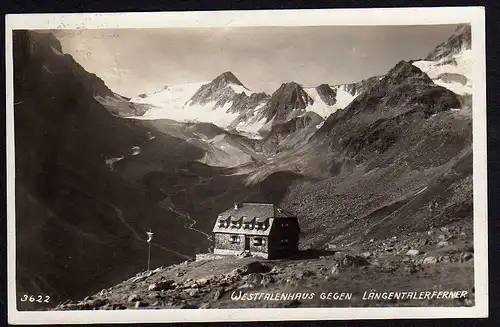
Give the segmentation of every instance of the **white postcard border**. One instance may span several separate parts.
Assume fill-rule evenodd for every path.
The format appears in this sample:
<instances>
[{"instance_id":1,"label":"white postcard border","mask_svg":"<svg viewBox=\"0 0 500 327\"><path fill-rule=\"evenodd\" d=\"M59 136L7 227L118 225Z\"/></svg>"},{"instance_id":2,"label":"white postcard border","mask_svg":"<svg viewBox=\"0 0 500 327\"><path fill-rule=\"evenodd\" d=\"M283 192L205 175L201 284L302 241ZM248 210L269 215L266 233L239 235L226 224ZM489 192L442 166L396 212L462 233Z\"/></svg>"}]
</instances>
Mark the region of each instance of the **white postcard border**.
<instances>
[{"instance_id":1,"label":"white postcard border","mask_svg":"<svg viewBox=\"0 0 500 327\"><path fill-rule=\"evenodd\" d=\"M397 318L449 318L488 317L488 256L487 201L486 84L485 41L485 20L484 7L435 7L429 8L340 9L236 11L119 13L53 14L12 14L6 16L6 87L7 207L8 307L8 321L12 324L120 323L135 322L147 323L160 322L248 321L314 320L384 319ZM475 56L473 78L473 188L474 210L474 250L475 307L422 307L336 308L190 309L133 310L115 311L16 311L15 203L14 199L15 181L14 136L12 31L18 29L82 29L149 28L212 27L264 26L306 26L417 25L450 24L470 22L472 29L472 50Z\"/></svg>"}]
</instances>

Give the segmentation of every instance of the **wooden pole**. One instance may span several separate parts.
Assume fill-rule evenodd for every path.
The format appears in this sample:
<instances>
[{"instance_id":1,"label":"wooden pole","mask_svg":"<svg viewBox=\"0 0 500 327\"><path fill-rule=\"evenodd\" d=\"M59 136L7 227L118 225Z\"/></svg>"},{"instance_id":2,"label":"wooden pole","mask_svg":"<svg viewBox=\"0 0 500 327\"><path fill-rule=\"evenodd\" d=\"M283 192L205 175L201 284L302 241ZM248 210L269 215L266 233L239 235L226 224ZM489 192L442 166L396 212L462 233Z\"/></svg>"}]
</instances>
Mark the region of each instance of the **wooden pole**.
<instances>
[{"instance_id":1,"label":"wooden pole","mask_svg":"<svg viewBox=\"0 0 500 327\"><path fill-rule=\"evenodd\" d=\"M148 265L147 270L150 271L150 262L151 246L151 242L148 242Z\"/></svg>"},{"instance_id":2,"label":"wooden pole","mask_svg":"<svg viewBox=\"0 0 500 327\"><path fill-rule=\"evenodd\" d=\"M150 271L151 252L151 243L153 235L153 234L151 230L149 230L146 232L148 236L147 243L148 241L148 264L147 271Z\"/></svg>"}]
</instances>

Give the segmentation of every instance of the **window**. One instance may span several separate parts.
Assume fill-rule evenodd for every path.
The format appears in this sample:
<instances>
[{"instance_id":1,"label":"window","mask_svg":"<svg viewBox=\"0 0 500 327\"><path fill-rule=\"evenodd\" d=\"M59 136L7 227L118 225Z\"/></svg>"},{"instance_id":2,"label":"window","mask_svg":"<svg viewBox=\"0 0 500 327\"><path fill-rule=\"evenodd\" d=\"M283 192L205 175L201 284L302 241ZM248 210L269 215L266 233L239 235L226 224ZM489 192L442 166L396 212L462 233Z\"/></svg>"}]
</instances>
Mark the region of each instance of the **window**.
<instances>
[{"instance_id":1,"label":"window","mask_svg":"<svg viewBox=\"0 0 500 327\"><path fill-rule=\"evenodd\" d=\"M219 223L219 227L226 227L226 222L224 220L220 220Z\"/></svg>"},{"instance_id":2,"label":"window","mask_svg":"<svg viewBox=\"0 0 500 327\"><path fill-rule=\"evenodd\" d=\"M261 229L262 227L262 223L258 222L257 222L255 226L256 229Z\"/></svg>"},{"instance_id":3,"label":"window","mask_svg":"<svg viewBox=\"0 0 500 327\"><path fill-rule=\"evenodd\" d=\"M283 228L287 228L288 227L288 223L282 223L281 226Z\"/></svg>"},{"instance_id":4,"label":"window","mask_svg":"<svg viewBox=\"0 0 500 327\"><path fill-rule=\"evenodd\" d=\"M287 244L288 243L288 239L286 238L282 239L281 240L281 244Z\"/></svg>"},{"instance_id":5,"label":"window","mask_svg":"<svg viewBox=\"0 0 500 327\"><path fill-rule=\"evenodd\" d=\"M261 245L265 245L265 239L261 237L254 237L253 240L253 245L259 246Z\"/></svg>"},{"instance_id":6,"label":"window","mask_svg":"<svg viewBox=\"0 0 500 327\"><path fill-rule=\"evenodd\" d=\"M232 235L231 238L231 242L234 243L240 243L240 237L237 235Z\"/></svg>"}]
</instances>

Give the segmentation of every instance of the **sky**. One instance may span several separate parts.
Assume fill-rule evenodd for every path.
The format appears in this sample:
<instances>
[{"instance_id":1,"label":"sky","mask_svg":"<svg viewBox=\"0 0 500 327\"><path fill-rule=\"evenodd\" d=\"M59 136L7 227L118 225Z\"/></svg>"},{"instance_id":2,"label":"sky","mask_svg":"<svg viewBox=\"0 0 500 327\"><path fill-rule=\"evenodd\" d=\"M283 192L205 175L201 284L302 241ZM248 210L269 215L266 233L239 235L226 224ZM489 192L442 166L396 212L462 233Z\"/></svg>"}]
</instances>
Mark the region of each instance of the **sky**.
<instances>
[{"instance_id":1,"label":"sky","mask_svg":"<svg viewBox=\"0 0 500 327\"><path fill-rule=\"evenodd\" d=\"M61 41L63 52L70 54L88 71L96 74L115 92L128 97L134 97L142 93L151 93L165 86L194 82L210 81L225 71L232 71L244 85L253 91L271 93L283 83L294 81L305 86L316 86L324 83L331 84L352 83L372 76L383 75L399 61L424 58L428 53L452 34L457 25L426 25L422 26L330 26L190 28L128 29L59 30L50 31Z\"/></svg>"}]
</instances>

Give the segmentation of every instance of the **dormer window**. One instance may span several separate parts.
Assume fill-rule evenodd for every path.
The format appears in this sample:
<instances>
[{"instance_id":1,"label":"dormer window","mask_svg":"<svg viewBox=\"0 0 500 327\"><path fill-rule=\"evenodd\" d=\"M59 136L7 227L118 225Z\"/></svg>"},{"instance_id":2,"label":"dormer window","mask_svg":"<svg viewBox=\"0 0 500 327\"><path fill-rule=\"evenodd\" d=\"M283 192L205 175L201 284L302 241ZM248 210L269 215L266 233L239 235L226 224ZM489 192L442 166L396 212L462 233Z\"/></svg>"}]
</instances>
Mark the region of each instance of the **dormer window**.
<instances>
[{"instance_id":1,"label":"dormer window","mask_svg":"<svg viewBox=\"0 0 500 327\"><path fill-rule=\"evenodd\" d=\"M226 227L226 221L224 220L219 220L219 227Z\"/></svg>"}]
</instances>

